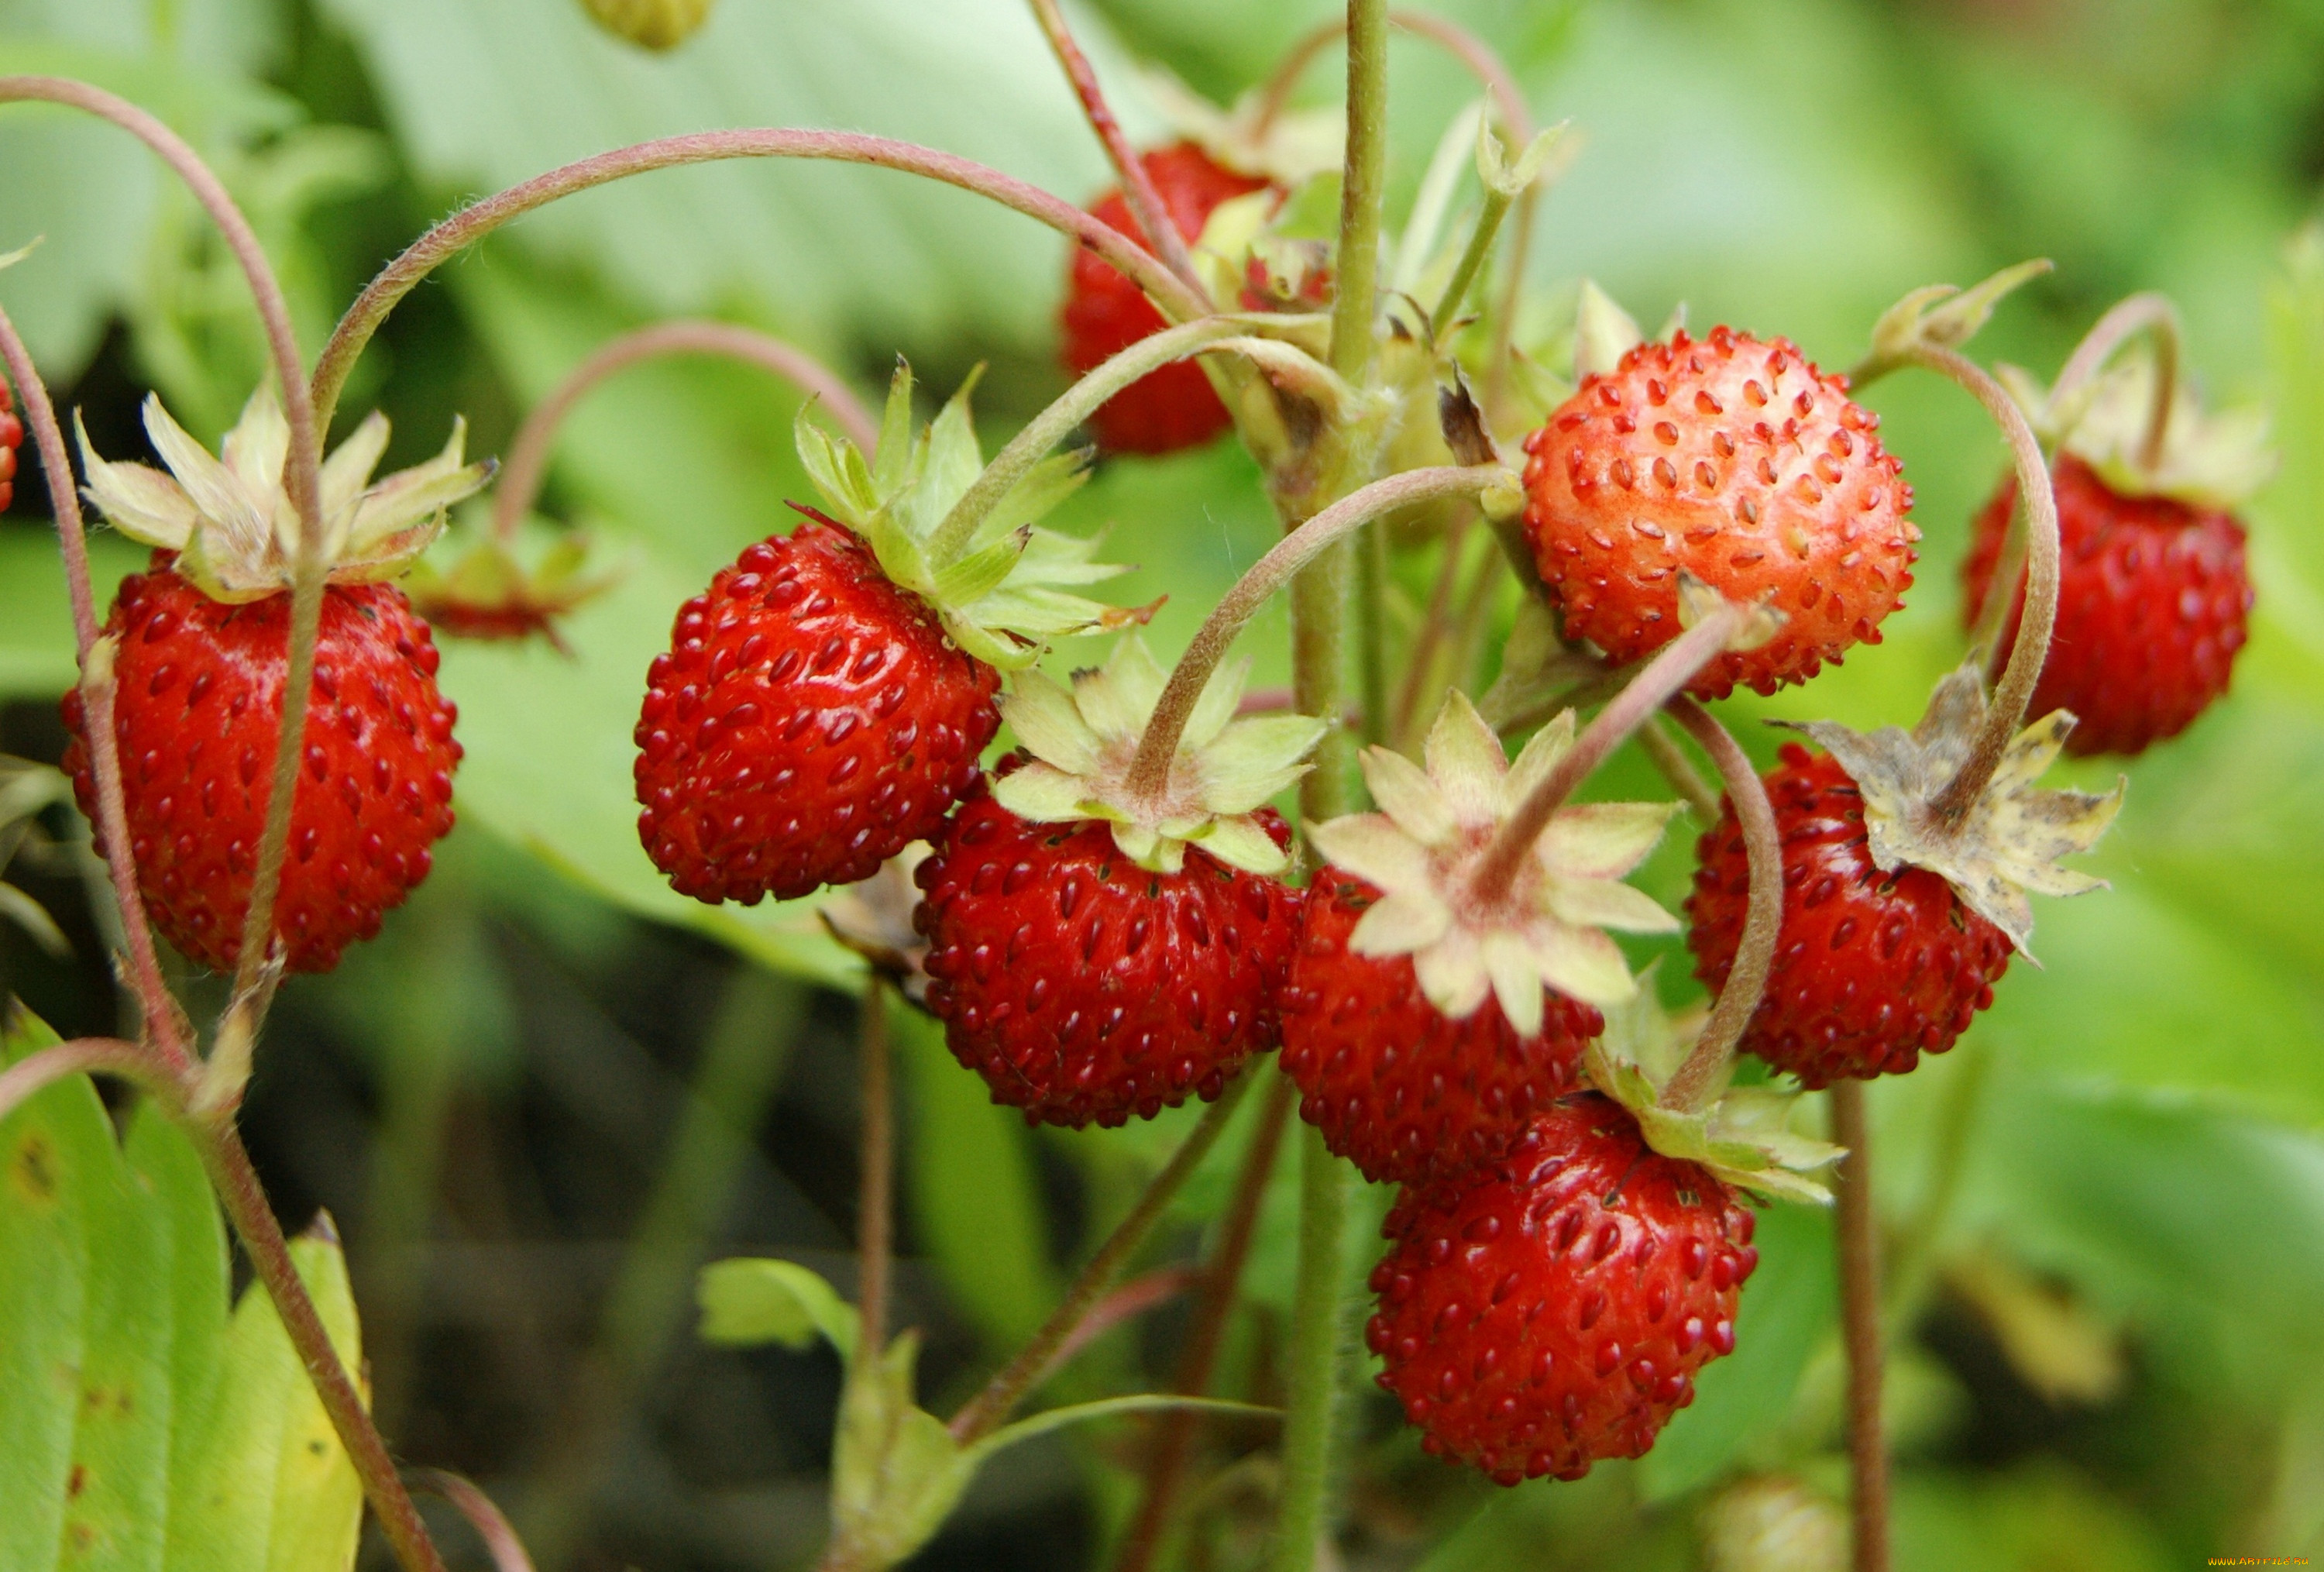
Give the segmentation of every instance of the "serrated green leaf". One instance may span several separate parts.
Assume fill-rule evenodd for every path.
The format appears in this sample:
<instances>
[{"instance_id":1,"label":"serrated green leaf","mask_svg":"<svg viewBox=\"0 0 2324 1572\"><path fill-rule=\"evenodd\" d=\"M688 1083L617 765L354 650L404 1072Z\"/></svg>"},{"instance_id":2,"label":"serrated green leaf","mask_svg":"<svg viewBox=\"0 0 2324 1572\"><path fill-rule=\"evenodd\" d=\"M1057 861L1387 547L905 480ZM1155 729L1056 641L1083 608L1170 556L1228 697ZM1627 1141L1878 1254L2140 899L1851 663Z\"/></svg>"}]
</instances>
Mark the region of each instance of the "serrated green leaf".
<instances>
[{"instance_id":1,"label":"serrated green leaf","mask_svg":"<svg viewBox=\"0 0 2324 1572\"><path fill-rule=\"evenodd\" d=\"M774 1341L796 1351L808 1347L818 1334L830 1342L845 1361L854 1356L859 1322L856 1309L844 1302L825 1279L805 1267L785 1260L736 1257L705 1267L697 1284L697 1301L704 1314L699 1335L708 1343L743 1347Z\"/></svg>"}]
</instances>

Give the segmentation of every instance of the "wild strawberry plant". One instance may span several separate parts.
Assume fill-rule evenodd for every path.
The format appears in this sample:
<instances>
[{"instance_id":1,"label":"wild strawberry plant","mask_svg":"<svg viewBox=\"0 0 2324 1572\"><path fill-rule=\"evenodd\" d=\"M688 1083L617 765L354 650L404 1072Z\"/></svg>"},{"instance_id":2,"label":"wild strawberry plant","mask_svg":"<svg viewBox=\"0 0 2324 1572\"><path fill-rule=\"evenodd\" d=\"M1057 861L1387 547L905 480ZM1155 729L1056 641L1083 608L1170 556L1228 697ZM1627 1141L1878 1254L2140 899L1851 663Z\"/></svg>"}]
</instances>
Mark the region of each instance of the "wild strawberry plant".
<instances>
[{"instance_id":1,"label":"wild strawberry plant","mask_svg":"<svg viewBox=\"0 0 2324 1572\"><path fill-rule=\"evenodd\" d=\"M12 1018L0 1236L87 1310L84 1408L133 1391L184 1422L113 1434L28 1380L0 1389L0 1452L29 1564L134 1540L165 1565L244 1544L256 1513L220 1458L277 1467L265 1555L278 1565L348 1565L357 1486L410 1572L444 1564L374 1422L343 1273L327 1234L286 1241L235 1124L284 973L330 970L429 875L464 756L456 707L439 692L438 637L551 644L588 659L578 612L624 579L574 541L535 555L522 542L556 429L595 384L641 360L711 353L758 364L817 395L788 436L815 494L786 499L798 516L671 598L667 647L635 676L637 841L675 894L710 907L810 902L863 998L861 1252L853 1298L793 1262L735 1259L700 1285L706 1338L724 1345L828 1343L845 1372L832 1446L824 1567L876 1569L910 1558L942 1526L994 1452L1064 1426L1153 1413L1126 1566L1148 1566L1201 1502L1182 1486L1194 1426L1269 1426L1263 1544L1271 1567L1329 1565L1344 1441L1351 1195L1360 1181L1395 1187L1362 1342L1425 1450L1508 1485L1641 1456L1738 1345L1762 1207L1836 1206L1851 1539L1859 1568L1888 1565L1879 1244L1864 1085L1952 1049L2015 956L2031 953L2033 897L2102 887L2070 860L2091 850L2124 801L2044 782L2061 752L2137 754L2182 731L2226 691L2255 606L2240 512L2271 465L2257 423L2204 412L2181 376L2172 308L2141 294L2104 316L2046 386L1963 347L2040 270L2027 264L1967 289L1919 290L1867 327L1862 357L1818 366L1775 323L1651 335L1595 285L1538 298L1521 261L1539 197L1572 150L1560 129L1536 134L1505 67L1443 19L1352 1L1231 110L1188 102L1169 142L1131 145L1054 0L1030 6L1120 185L1086 207L939 149L816 129L711 130L606 151L462 208L414 241L348 307L312 364L255 231L196 153L145 111L98 87L57 76L0 77L0 99L61 105L111 122L159 153L215 222L251 291L270 365L216 455L149 401L159 468L67 432L15 326L0 314L0 506L28 433L42 457L71 604L78 676L64 763L119 911L134 1036L45 1041ZM970 406L973 373L925 418L900 364L878 417L798 347L722 322L650 325L607 346L541 401L512 448L491 522L443 565L421 564L450 508L491 482L456 423L435 458L374 479L389 433L376 413L325 450L368 342L433 271L505 223L593 188L679 165L796 158L880 166L971 191L1051 227L1074 245L1059 313L1074 382L987 459ZM964 1073L1029 1123L1116 1130L1191 1102L1207 1105L1023 1345L946 1419L923 1405L917 1332L890 1327L890 1032L905 1010L934 1022ZM2011 468L1976 522L1962 661L1924 708L1862 731L1792 692L1847 659L1878 661L1882 624L1914 587L1917 523L1905 455L1889 450L1866 387L1917 371L1972 397L1999 430ZM1248 452L1280 532L1177 652L1140 628L1157 608L1101 599L1102 541L1059 530L1096 453L1126 466L1229 438ZM1105 1327L1170 1296L1120 1279L1247 1101L1250 1131L1175 1392L1122 1392L1019 1414ZM1207 1395L1269 1172L1295 1108L1301 1122L1295 1281L1276 1391L1249 1403ZM1392 216L1387 198L1387 36L1393 23L1475 71L1484 97L1449 129L1421 186ZM1616 936L1683 933L1708 1007L1671 1015ZM1628 882L1682 811L1702 838L1683 920ZM1755 691L1803 735L1765 776L1708 702ZM153 550L100 616L81 506ZM1234 644L1255 618L1287 603L1292 682L1253 690ZM681 43L706 6L593 4L606 26L655 49ZM1347 58L1344 102L1332 116L1286 106L1298 72L1335 39ZM32 1354L79 1311L0 1296L0 1348ZM155 941L232 979L215 1021L196 1022ZM258 1282L228 1324L216 1195ZM521 1566L510 1527L472 1484L429 1480ZM1599 772L1618 756L1647 762L1667 800L1611 800ZM116 1148L87 1083L107 1076L143 1101ZM171 1264L170 1316L134 1314L139 1251ZM1065 641L1110 641L1065 681L1043 669ZM1517 606L1497 671L1480 648Z\"/></svg>"}]
</instances>

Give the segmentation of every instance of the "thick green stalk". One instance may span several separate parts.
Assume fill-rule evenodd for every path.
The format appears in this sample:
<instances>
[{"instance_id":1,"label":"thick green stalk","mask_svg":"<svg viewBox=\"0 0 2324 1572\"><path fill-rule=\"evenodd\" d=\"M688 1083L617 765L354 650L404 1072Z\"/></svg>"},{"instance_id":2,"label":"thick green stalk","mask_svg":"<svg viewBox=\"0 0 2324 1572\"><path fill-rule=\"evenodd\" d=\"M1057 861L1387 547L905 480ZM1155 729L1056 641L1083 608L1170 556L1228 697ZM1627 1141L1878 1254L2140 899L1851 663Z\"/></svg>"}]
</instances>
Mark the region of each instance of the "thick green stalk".
<instances>
[{"instance_id":1,"label":"thick green stalk","mask_svg":"<svg viewBox=\"0 0 2324 1572\"><path fill-rule=\"evenodd\" d=\"M1383 0L1350 0L1347 14L1347 133L1330 357L1331 368L1351 383L1360 383L1371 364L1375 347L1374 322L1386 156L1388 9Z\"/></svg>"},{"instance_id":2,"label":"thick green stalk","mask_svg":"<svg viewBox=\"0 0 2324 1572\"><path fill-rule=\"evenodd\" d=\"M1301 1211L1288 1376L1287 1411L1282 1444L1282 1490L1269 1572L1311 1572L1327 1527L1326 1509L1342 1334L1342 1246L1351 1169L1328 1151L1314 1126L1301 1125Z\"/></svg>"}]
</instances>

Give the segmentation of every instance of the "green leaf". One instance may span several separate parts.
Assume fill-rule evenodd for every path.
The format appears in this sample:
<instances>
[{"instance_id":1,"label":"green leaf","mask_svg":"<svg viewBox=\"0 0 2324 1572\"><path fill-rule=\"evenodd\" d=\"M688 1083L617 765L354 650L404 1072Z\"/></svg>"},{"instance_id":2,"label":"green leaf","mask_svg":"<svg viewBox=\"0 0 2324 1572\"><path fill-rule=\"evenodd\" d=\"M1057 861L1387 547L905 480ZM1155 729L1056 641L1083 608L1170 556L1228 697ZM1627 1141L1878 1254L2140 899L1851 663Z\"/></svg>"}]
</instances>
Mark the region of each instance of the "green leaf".
<instances>
[{"instance_id":1,"label":"green leaf","mask_svg":"<svg viewBox=\"0 0 2324 1572\"><path fill-rule=\"evenodd\" d=\"M1759 1213L1754 1241L1761 1254L1759 1266L1740 1296L1734 1354L1711 1362L1696 1376L1696 1401L1675 1414L1637 1468L1640 1493L1649 1502L1679 1495L1717 1476L1757 1430L1787 1411L1803 1370L1834 1318L1835 1290L1831 1216L1821 1208L1780 1204Z\"/></svg>"},{"instance_id":2,"label":"green leaf","mask_svg":"<svg viewBox=\"0 0 2324 1572\"><path fill-rule=\"evenodd\" d=\"M697 1301L704 1314L699 1335L709 1343L744 1347L774 1341L798 1352L809 1346L818 1333L832 1344L844 1360L853 1359L858 1334L858 1315L821 1276L797 1263L775 1259L736 1258L715 1262L704 1269L698 1281Z\"/></svg>"},{"instance_id":3,"label":"green leaf","mask_svg":"<svg viewBox=\"0 0 2324 1572\"><path fill-rule=\"evenodd\" d=\"M180 1132L146 1108L133 1116L124 1149L88 1077L75 1076L46 1088L0 1126L0 1559L11 1570L91 1566L212 1572L320 1572L352 1567L360 1521L360 1485L265 1294L253 1289L228 1319L226 1236L198 1159ZM294 1243L292 1255L344 1361L360 1370L359 1334L337 1241L312 1237ZM0 1039L0 1062L12 1061L56 1040L19 1010Z\"/></svg>"}]
</instances>

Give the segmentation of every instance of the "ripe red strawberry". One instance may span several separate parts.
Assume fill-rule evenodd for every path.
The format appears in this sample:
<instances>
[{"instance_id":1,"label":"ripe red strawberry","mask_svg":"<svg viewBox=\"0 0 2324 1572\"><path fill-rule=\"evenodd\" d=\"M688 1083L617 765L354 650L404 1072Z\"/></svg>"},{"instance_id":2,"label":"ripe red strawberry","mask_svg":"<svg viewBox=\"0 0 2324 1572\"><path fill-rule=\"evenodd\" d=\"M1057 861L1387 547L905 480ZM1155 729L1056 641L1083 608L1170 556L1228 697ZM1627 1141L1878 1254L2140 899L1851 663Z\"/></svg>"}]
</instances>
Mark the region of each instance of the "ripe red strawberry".
<instances>
[{"instance_id":1,"label":"ripe red strawberry","mask_svg":"<svg viewBox=\"0 0 2324 1572\"><path fill-rule=\"evenodd\" d=\"M124 579L104 630L117 639L115 720L126 819L143 894L156 927L188 957L222 972L236 965L280 726L290 601L285 594L236 605L214 599L173 570L171 553L157 550L150 571ZM290 971L327 971L348 943L374 936L382 918L429 874L432 844L452 828L452 773L463 753L452 734L456 711L437 689L438 654L427 628L392 584L334 584L326 590L300 774L274 919ZM61 707L72 736L63 761L85 815L98 818L80 694L71 691Z\"/></svg>"},{"instance_id":2,"label":"ripe red strawberry","mask_svg":"<svg viewBox=\"0 0 2324 1572\"><path fill-rule=\"evenodd\" d=\"M1327 1145L1376 1181L1408 1181L1500 1153L1537 1111L1576 1084L1582 1052L1605 1024L1598 1009L1551 991L1540 1031L1521 1036L1491 997L1463 1019L1449 1018L1423 994L1411 955L1375 958L1351 952L1349 936L1380 892L1365 883L1327 866L1314 883L1282 1002L1283 1068L1302 1091L1301 1114L1322 1132Z\"/></svg>"},{"instance_id":3,"label":"ripe red strawberry","mask_svg":"<svg viewBox=\"0 0 2324 1572\"><path fill-rule=\"evenodd\" d=\"M1752 1213L1707 1169L1650 1151L1629 1114L1607 1098L1591 1093L1563 1098L1538 1113L1504 1159L1403 1192L1383 1231L1393 1245L1370 1279L1379 1303L1367 1327L1367 1345L1384 1361L1378 1383L1398 1398L1431 1454L1474 1465L1503 1485L1546 1475L1577 1479L1599 1459L1643 1456L1672 1413L1692 1401L1694 1374L1712 1358L1732 1352L1738 1290L1757 1265Z\"/></svg>"},{"instance_id":4,"label":"ripe red strawberry","mask_svg":"<svg viewBox=\"0 0 2324 1572\"><path fill-rule=\"evenodd\" d=\"M1740 682L1764 694L1812 677L1857 643L1878 643L1877 626L1911 584L1917 530L1906 520L1912 493L1876 436L1877 419L1847 399L1845 377L1823 375L1786 339L1765 341L1720 327L1699 343L1680 330L1669 343L1637 343L1610 372L1593 375L1527 439L1526 527L1569 639L1592 641L1618 663L1647 656L1680 632L1679 570L1689 570L1733 602L1766 602L1788 619L1771 640L1749 651L1725 653L1704 669L1689 691L1715 699Z\"/></svg>"},{"instance_id":5,"label":"ripe red strawberry","mask_svg":"<svg viewBox=\"0 0 2324 1572\"><path fill-rule=\"evenodd\" d=\"M13 499L14 484L17 470L17 451L23 437L23 428L20 419L14 412L12 396L5 380L0 378L0 512L5 512Z\"/></svg>"},{"instance_id":6,"label":"ripe red strawberry","mask_svg":"<svg viewBox=\"0 0 2324 1572\"><path fill-rule=\"evenodd\" d=\"M1115 452L1164 454L1203 444L1226 430L1231 418L1198 365L1182 360L1140 379L1102 406L1092 424L1102 447ZM1130 280L1087 249L1077 249L1071 264L1062 319L1065 365L1077 377L1167 325L1159 311ZM1193 142L1181 142L1140 155L1173 224L1188 242L1199 237L1213 210L1227 200L1263 189L1267 182L1222 168ZM1143 245L1147 238L1118 189L1102 197L1090 209L1093 216Z\"/></svg>"},{"instance_id":7,"label":"ripe red strawberry","mask_svg":"<svg viewBox=\"0 0 2324 1572\"><path fill-rule=\"evenodd\" d=\"M927 1007L943 1021L954 1056L985 1079L996 1102L1022 1108L1028 1123L1116 1126L1197 1096L1212 1100L1246 1058L1276 1044L1276 1001L1296 936L1301 892L1188 847L1176 874L1140 868L1120 850L1111 824L1096 820L1054 824L1029 823L981 792L964 806L916 876L926 897L914 920L929 940ZM1257 815L1278 846L1288 844L1288 827L1269 809Z\"/></svg>"},{"instance_id":8,"label":"ripe red strawberry","mask_svg":"<svg viewBox=\"0 0 2324 1572\"><path fill-rule=\"evenodd\" d=\"M2245 532L2228 512L2159 495L2131 496L2114 490L2080 458L2064 452L2052 468L2062 553L2060 597L2054 634L2031 708L2036 716L2064 707L2079 718L2065 745L2071 754L2135 754L2183 730L2228 688L2234 659L2246 640L2246 620L2255 596L2246 564ZM1990 591L2017 494L2012 476L1978 515L1964 572L1966 620L1974 626ZM2005 653L2016 641L2017 614L2014 609L2002 641Z\"/></svg>"},{"instance_id":9,"label":"ripe red strawberry","mask_svg":"<svg viewBox=\"0 0 2324 1572\"><path fill-rule=\"evenodd\" d=\"M678 891L706 902L790 899L868 876L910 841L930 837L979 771L979 756L998 729L998 673L956 647L926 603L890 582L857 537L812 511L795 533L752 545L677 615L671 652L654 660L635 736L641 839Z\"/></svg>"},{"instance_id":10,"label":"ripe red strawberry","mask_svg":"<svg viewBox=\"0 0 2324 1572\"><path fill-rule=\"evenodd\" d=\"M1992 985L2008 967L2012 945L2004 930L1968 907L1944 876L1919 866L1884 874L1869 855L1862 792L1836 759L1790 744L1766 781L1783 845L1784 897L1780 933L1766 994L1739 1045L1814 1089L1836 1079L1909 1072L1922 1052L1943 1052L1992 1000ZM1688 907L1697 976L1715 989L1724 985L1740 939L1748 904L1748 869L1744 842L1731 805L1699 844L1699 865Z\"/></svg>"}]
</instances>

